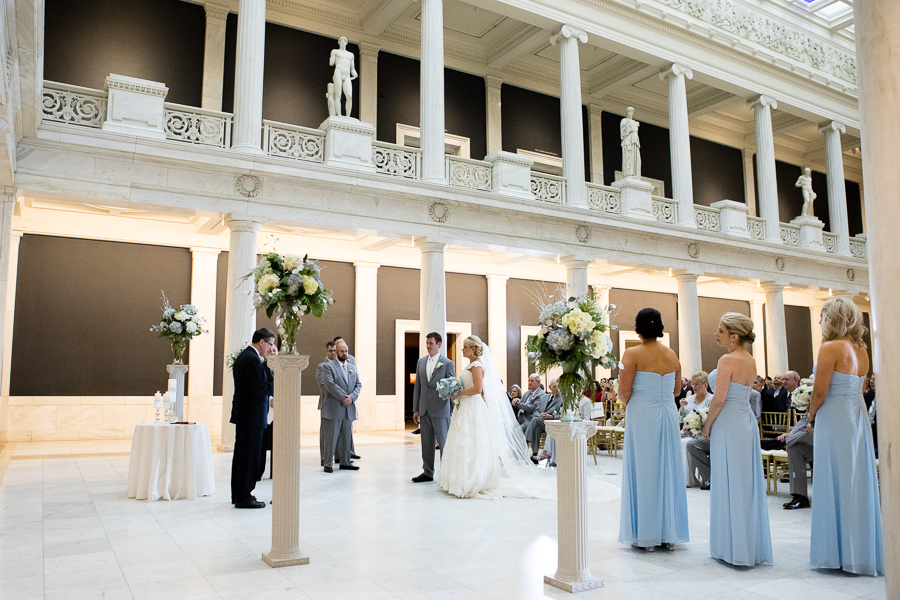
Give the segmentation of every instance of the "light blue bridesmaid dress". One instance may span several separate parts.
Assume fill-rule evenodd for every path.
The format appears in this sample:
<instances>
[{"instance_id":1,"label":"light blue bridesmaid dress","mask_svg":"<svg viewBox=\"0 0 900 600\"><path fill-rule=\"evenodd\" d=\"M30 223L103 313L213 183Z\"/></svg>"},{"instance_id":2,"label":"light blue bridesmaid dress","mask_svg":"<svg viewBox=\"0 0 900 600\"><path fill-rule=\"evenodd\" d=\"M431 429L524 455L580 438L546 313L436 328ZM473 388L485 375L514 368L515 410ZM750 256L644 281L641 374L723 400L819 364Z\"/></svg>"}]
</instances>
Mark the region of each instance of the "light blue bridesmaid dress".
<instances>
[{"instance_id":1,"label":"light blue bridesmaid dress","mask_svg":"<svg viewBox=\"0 0 900 600\"><path fill-rule=\"evenodd\" d=\"M753 566L773 559L765 486L763 475L758 424L749 404L750 387L730 381L724 405L712 427L710 442L711 479L710 516L710 552L713 557L735 565ZM716 371L709 375L714 380Z\"/></svg>"},{"instance_id":2,"label":"light blue bridesmaid dress","mask_svg":"<svg viewBox=\"0 0 900 600\"><path fill-rule=\"evenodd\" d=\"M837 372L833 372L828 393L815 418L814 469L811 523L811 566L815 568L841 569L858 574L875 576L884 573L881 512L872 434L862 394L863 377Z\"/></svg>"},{"instance_id":3,"label":"light blue bridesmaid dress","mask_svg":"<svg viewBox=\"0 0 900 600\"><path fill-rule=\"evenodd\" d=\"M624 458L619 542L632 543L642 547L654 547L658 545L683 543L689 541L687 503L678 422L679 416L674 404L675 372L662 375L651 372L636 372L632 395L626 410L624 448Z\"/></svg>"}]
</instances>

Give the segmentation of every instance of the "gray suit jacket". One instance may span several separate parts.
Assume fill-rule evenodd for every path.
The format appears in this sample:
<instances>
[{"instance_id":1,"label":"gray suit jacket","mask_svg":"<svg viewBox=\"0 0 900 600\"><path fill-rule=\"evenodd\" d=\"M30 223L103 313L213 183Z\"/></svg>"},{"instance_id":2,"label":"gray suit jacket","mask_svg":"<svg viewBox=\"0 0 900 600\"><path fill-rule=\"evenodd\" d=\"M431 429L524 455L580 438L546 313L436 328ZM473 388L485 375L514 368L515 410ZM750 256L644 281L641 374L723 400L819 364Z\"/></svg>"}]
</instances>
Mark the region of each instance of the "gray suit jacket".
<instances>
[{"instance_id":1,"label":"gray suit jacket","mask_svg":"<svg viewBox=\"0 0 900 600\"><path fill-rule=\"evenodd\" d=\"M759 421L761 417L761 393L755 390L751 390L750 398L750 402L751 408L757 421Z\"/></svg>"},{"instance_id":2,"label":"gray suit jacket","mask_svg":"<svg viewBox=\"0 0 900 600\"><path fill-rule=\"evenodd\" d=\"M324 380L323 382L324 367L331 361L325 360L317 366L315 374L316 381L320 391L317 409L321 411L322 410L326 394L325 389Z\"/></svg>"},{"instance_id":3,"label":"gray suit jacket","mask_svg":"<svg viewBox=\"0 0 900 600\"><path fill-rule=\"evenodd\" d=\"M324 363L322 375L322 380L325 390L325 396L322 409L322 417L326 419L335 420L347 419L352 421L358 419L356 403L361 390L361 385L356 367L348 362L347 367L348 374L346 379L339 360ZM342 405L344 397L349 395L353 401L347 406Z\"/></svg>"},{"instance_id":4,"label":"gray suit jacket","mask_svg":"<svg viewBox=\"0 0 900 600\"><path fill-rule=\"evenodd\" d=\"M798 443L807 443L812 445L814 440L814 435L809 433L806 429L808 422L808 417L805 413L793 427L785 439L785 446L788 447L792 446Z\"/></svg>"},{"instance_id":5,"label":"gray suit jacket","mask_svg":"<svg viewBox=\"0 0 900 600\"><path fill-rule=\"evenodd\" d=\"M531 421L535 414L540 414L536 410L537 406L545 397L549 398L549 395L539 388L533 393L527 389L517 407L517 408L524 417L524 422L526 426Z\"/></svg>"},{"instance_id":6,"label":"gray suit jacket","mask_svg":"<svg viewBox=\"0 0 900 600\"><path fill-rule=\"evenodd\" d=\"M437 383L442 379L456 376L454 363L441 354L430 379L427 378L427 363L428 355L420 358L417 363L416 374L413 396L413 411L418 413L422 416L428 415L434 418L450 418L450 400L442 400L437 391Z\"/></svg>"},{"instance_id":7,"label":"gray suit jacket","mask_svg":"<svg viewBox=\"0 0 900 600\"><path fill-rule=\"evenodd\" d=\"M536 407L535 414L539 416L542 413L547 413L551 414L562 407L563 401L561 394L556 396L550 396L549 394L545 394L538 402Z\"/></svg>"}]
</instances>

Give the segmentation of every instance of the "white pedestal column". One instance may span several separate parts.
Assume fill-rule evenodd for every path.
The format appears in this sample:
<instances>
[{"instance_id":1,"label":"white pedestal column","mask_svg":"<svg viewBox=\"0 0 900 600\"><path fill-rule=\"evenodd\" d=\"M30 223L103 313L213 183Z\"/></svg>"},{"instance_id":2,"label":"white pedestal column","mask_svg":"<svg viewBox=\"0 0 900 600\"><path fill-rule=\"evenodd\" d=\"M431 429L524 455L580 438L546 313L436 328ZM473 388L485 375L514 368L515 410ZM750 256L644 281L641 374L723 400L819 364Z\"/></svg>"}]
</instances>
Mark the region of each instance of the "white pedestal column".
<instances>
[{"instance_id":1,"label":"white pedestal column","mask_svg":"<svg viewBox=\"0 0 900 600\"><path fill-rule=\"evenodd\" d=\"M603 587L603 580L592 576L589 567L586 478L587 439L596 432L596 425L591 421L564 423L556 420L546 422L547 434L556 440L558 497L558 568L554 576L544 576L545 583L572 593Z\"/></svg>"},{"instance_id":2,"label":"white pedestal column","mask_svg":"<svg viewBox=\"0 0 900 600\"><path fill-rule=\"evenodd\" d=\"M778 207L777 186L775 168L774 139L772 126L771 111L777 108L777 101L762 95L750 102L749 106L754 109L755 115L757 150L757 166L760 212L760 216L766 220L766 241L782 245Z\"/></svg>"},{"instance_id":3,"label":"white pedestal column","mask_svg":"<svg viewBox=\"0 0 900 600\"><path fill-rule=\"evenodd\" d=\"M766 327L767 367L767 374L773 377L780 374L784 374L788 369L788 360L783 293L784 285L773 283L764 283L762 287L765 293L766 299L765 309Z\"/></svg>"},{"instance_id":4,"label":"white pedestal column","mask_svg":"<svg viewBox=\"0 0 900 600\"><path fill-rule=\"evenodd\" d=\"M184 421L184 404L185 376L188 372L189 366L182 364L173 364L166 367L169 375L169 379L176 379L176 394L174 410L178 421Z\"/></svg>"},{"instance_id":5,"label":"white pedestal column","mask_svg":"<svg viewBox=\"0 0 900 600\"><path fill-rule=\"evenodd\" d=\"M597 184L604 185L603 157L602 134L602 107L591 103L588 107L590 146L591 174L591 182Z\"/></svg>"},{"instance_id":6,"label":"white pedestal column","mask_svg":"<svg viewBox=\"0 0 900 600\"><path fill-rule=\"evenodd\" d=\"M497 151L486 156L485 161L492 164L491 175L491 190L498 194L528 200L534 200L534 195L531 190L531 171L534 161L528 157L503 151Z\"/></svg>"},{"instance_id":7,"label":"white pedestal column","mask_svg":"<svg viewBox=\"0 0 900 600\"><path fill-rule=\"evenodd\" d=\"M765 348L765 343L763 339L762 332L764 321L764 302L756 300L750 300L751 315L750 316L754 323L754 329L758 337L752 346L752 354L755 361L758 375L765 377L767 373L767 366Z\"/></svg>"},{"instance_id":8,"label":"white pedestal column","mask_svg":"<svg viewBox=\"0 0 900 600\"><path fill-rule=\"evenodd\" d=\"M750 216L756 216L756 198L755 177L753 165L753 159L754 149L743 148L742 153L742 157L744 184L744 201L747 207L747 214Z\"/></svg>"},{"instance_id":9,"label":"white pedestal column","mask_svg":"<svg viewBox=\"0 0 900 600\"><path fill-rule=\"evenodd\" d=\"M262 155L261 143L265 31L266 4L265 0L240 0L238 14L238 29L236 54L233 131L233 149Z\"/></svg>"},{"instance_id":10,"label":"white pedestal column","mask_svg":"<svg viewBox=\"0 0 900 600\"><path fill-rule=\"evenodd\" d=\"M729 235L742 238L749 239L750 235L747 224L747 204L725 199L712 203L710 207L719 209L720 213L720 231Z\"/></svg>"},{"instance_id":11,"label":"white pedestal column","mask_svg":"<svg viewBox=\"0 0 900 600\"><path fill-rule=\"evenodd\" d=\"M507 389L512 382L508 382L507 363L507 290L508 276L488 274L487 278L488 292L488 342L499 376L506 384Z\"/></svg>"},{"instance_id":12,"label":"white pedestal column","mask_svg":"<svg viewBox=\"0 0 900 600\"><path fill-rule=\"evenodd\" d=\"M846 132L846 128L842 123L831 121L819 127L819 132L825 134L827 180L830 227L832 233L836 234L836 255L851 257L849 246L849 229L841 138L841 134Z\"/></svg>"},{"instance_id":13,"label":"white pedestal column","mask_svg":"<svg viewBox=\"0 0 900 600\"><path fill-rule=\"evenodd\" d=\"M420 75L421 86L420 107L420 127L422 158L422 180L433 183L446 184L445 165L444 53L443 36L443 13L442 0L422 0L420 17L421 21L421 52Z\"/></svg>"},{"instance_id":14,"label":"white pedestal column","mask_svg":"<svg viewBox=\"0 0 900 600\"><path fill-rule=\"evenodd\" d=\"M203 82L201 106L202 108L221 112L222 106L226 19L230 9L211 3L205 3L206 25L204 55Z\"/></svg>"},{"instance_id":15,"label":"white pedestal column","mask_svg":"<svg viewBox=\"0 0 900 600\"><path fill-rule=\"evenodd\" d=\"M261 557L270 567L281 567L308 564L310 559L302 553L299 547L300 535L300 431L301 373L309 364L309 355L280 355L266 359L274 374L274 400L277 405L278 423L273 432L273 462L272 549Z\"/></svg>"},{"instance_id":16,"label":"white pedestal column","mask_svg":"<svg viewBox=\"0 0 900 600\"><path fill-rule=\"evenodd\" d=\"M377 128L378 73L378 54L380 50L379 46L365 42L360 42L359 46L361 65L359 73L360 85L360 120Z\"/></svg>"},{"instance_id":17,"label":"white pedestal column","mask_svg":"<svg viewBox=\"0 0 900 600\"><path fill-rule=\"evenodd\" d=\"M578 297L588 292L588 275L587 268L591 262L574 256L566 256L562 260L566 267L567 297Z\"/></svg>"},{"instance_id":18,"label":"white pedestal column","mask_svg":"<svg viewBox=\"0 0 900 600\"><path fill-rule=\"evenodd\" d=\"M418 244L421 254L420 287L420 321L421 325L420 338L421 355L425 355L425 336L430 332L438 332L444 341L440 352L446 356L447 347L446 338L446 277L444 261L444 252L448 244L444 243L424 240Z\"/></svg>"},{"instance_id":19,"label":"white pedestal column","mask_svg":"<svg viewBox=\"0 0 900 600\"><path fill-rule=\"evenodd\" d=\"M3 318L0 322L0 337L4 342L0 385L4 397L9 396L10 375L15 307L15 299L19 245L23 232L12 230L12 219L15 206L16 193L14 188L6 188L0 196L0 314ZM0 416L0 430L5 420L6 414Z\"/></svg>"},{"instance_id":20,"label":"white pedestal column","mask_svg":"<svg viewBox=\"0 0 900 600\"><path fill-rule=\"evenodd\" d=\"M501 94L502 79L498 77L487 75L485 77L486 97L486 117L487 151L487 155L502 151L502 127Z\"/></svg>"},{"instance_id":21,"label":"white pedestal column","mask_svg":"<svg viewBox=\"0 0 900 600\"><path fill-rule=\"evenodd\" d=\"M693 79L691 68L675 63L667 70L660 73L660 79L668 79L668 96L671 168L673 191L673 198L678 204L678 224L684 227L695 228L691 158L690 147L688 110L686 96L686 79Z\"/></svg>"},{"instance_id":22,"label":"white pedestal column","mask_svg":"<svg viewBox=\"0 0 900 600\"><path fill-rule=\"evenodd\" d=\"M697 284L699 275L694 273L675 274L677 283L679 350L679 359L682 366L682 374L687 377L702 369L701 335L699 313L699 302Z\"/></svg>"},{"instance_id":23,"label":"white pedestal column","mask_svg":"<svg viewBox=\"0 0 900 600\"><path fill-rule=\"evenodd\" d=\"M365 431L377 425L376 418L377 332L377 280L379 263L355 262L355 323L354 332L355 344L354 353L358 367L358 373L361 383L361 396L356 404L361 413L361 417L353 426L358 431ZM399 425L404 425L401 414Z\"/></svg>"},{"instance_id":24,"label":"white pedestal column","mask_svg":"<svg viewBox=\"0 0 900 600\"><path fill-rule=\"evenodd\" d=\"M195 421L199 419L208 420L213 393L215 356L215 331L217 268L219 249L192 247L191 301L198 309L199 314L204 318L203 328L207 332L192 339L189 346L189 363L191 376L188 387L189 406L188 415Z\"/></svg>"},{"instance_id":25,"label":"white pedestal column","mask_svg":"<svg viewBox=\"0 0 900 600\"><path fill-rule=\"evenodd\" d=\"M252 298L253 284L252 279L243 281L243 277L253 269L257 262L257 232L261 223L253 220L230 218L225 221L230 230L230 236L226 300L226 319L224 337L224 350L225 356L250 344L252 335L256 328L256 312L253 308ZM226 368L223 373L222 422L221 441L218 447L219 451L233 451L234 443L234 426L230 423L232 402L234 391L232 373Z\"/></svg>"},{"instance_id":26,"label":"white pedestal column","mask_svg":"<svg viewBox=\"0 0 900 600\"><path fill-rule=\"evenodd\" d=\"M653 185L643 181L639 178L631 176L614 182L610 185L620 190L620 209L623 216L641 220L655 222L656 218L653 213L653 201L652 197Z\"/></svg>"},{"instance_id":27,"label":"white pedestal column","mask_svg":"<svg viewBox=\"0 0 900 600\"><path fill-rule=\"evenodd\" d=\"M551 43L558 44L560 48L561 114L561 126L563 165L563 174L567 181L567 202L569 206L588 209L585 175L582 108L582 92L578 42L586 43L588 39L587 33L580 29L569 25L563 25L559 31L550 38Z\"/></svg>"}]
</instances>

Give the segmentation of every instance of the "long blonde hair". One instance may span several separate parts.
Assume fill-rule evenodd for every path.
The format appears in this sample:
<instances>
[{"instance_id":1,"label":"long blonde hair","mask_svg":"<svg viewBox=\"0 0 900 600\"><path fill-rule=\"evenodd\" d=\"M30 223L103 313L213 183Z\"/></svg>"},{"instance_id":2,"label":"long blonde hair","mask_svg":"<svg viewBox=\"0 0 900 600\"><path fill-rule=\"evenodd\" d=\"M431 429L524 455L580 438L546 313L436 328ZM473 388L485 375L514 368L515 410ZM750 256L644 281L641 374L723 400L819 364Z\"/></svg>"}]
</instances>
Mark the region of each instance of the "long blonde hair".
<instances>
[{"instance_id":1,"label":"long blonde hair","mask_svg":"<svg viewBox=\"0 0 900 600\"><path fill-rule=\"evenodd\" d=\"M850 339L856 346L865 347L863 337L867 330L863 323L862 311L851 300L844 298L832 298L825 302L822 308L822 318L821 322L823 341L830 341L845 338Z\"/></svg>"}]
</instances>

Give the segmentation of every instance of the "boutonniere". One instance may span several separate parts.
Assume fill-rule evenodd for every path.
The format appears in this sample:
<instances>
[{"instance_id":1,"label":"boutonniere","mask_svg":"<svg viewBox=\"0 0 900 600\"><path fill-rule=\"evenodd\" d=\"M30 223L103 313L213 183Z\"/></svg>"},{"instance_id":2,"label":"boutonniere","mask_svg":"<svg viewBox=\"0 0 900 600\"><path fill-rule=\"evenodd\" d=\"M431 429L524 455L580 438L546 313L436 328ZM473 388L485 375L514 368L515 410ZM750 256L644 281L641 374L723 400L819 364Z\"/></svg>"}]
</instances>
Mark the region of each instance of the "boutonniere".
<instances>
[{"instance_id":1,"label":"boutonniere","mask_svg":"<svg viewBox=\"0 0 900 600\"><path fill-rule=\"evenodd\" d=\"M439 369L443 367L443 363L439 361L435 366L434 368L435 370Z\"/></svg>"},{"instance_id":2,"label":"boutonniere","mask_svg":"<svg viewBox=\"0 0 900 600\"><path fill-rule=\"evenodd\" d=\"M263 363L263 365L266 361L265 357L261 356L259 358L261 363Z\"/></svg>"},{"instance_id":3,"label":"boutonniere","mask_svg":"<svg viewBox=\"0 0 900 600\"><path fill-rule=\"evenodd\" d=\"M352 367L348 367L348 373L353 374L354 372L354 371Z\"/></svg>"}]
</instances>

